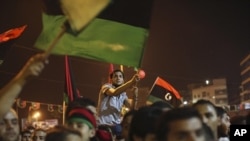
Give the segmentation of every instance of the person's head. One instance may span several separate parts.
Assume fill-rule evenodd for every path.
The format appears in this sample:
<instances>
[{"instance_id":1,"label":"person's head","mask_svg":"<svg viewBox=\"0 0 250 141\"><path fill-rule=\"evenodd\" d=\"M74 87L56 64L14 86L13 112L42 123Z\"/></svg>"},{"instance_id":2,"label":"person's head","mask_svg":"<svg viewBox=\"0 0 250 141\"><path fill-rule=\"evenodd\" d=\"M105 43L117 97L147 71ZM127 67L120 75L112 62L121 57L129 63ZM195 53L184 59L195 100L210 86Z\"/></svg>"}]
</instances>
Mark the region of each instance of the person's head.
<instances>
[{"instance_id":1,"label":"person's head","mask_svg":"<svg viewBox=\"0 0 250 141\"><path fill-rule=\"evenodd\" d=\"M246 116L246 124L249 125L250 125L250 113L249 110Z\"/></svg>"},{"instance_id":2,"label":"person's head","mask_svg":"<svg viewBox=\"0 0 250 141\"><path fill-rule=\"evenodd\" d=\"M14 109L10 109L0 120L0 137L2 140L3 141L18 141L20 133L20 128L18 120L18 118L17 114Z\"/></svg>"},{"instance_id":3,"label":"person's head","mask_svg":"<svg viewBox=\"0 0 250 141\"><path fill-rule=\"evenodd\" d=\"M125 138L123 139L128 140L130 127L131 122L134 114L135 114L136 110L131 110L129 111L125 114L121 123L122 128L122 132L121 134L122 138Z\"/></svg>"},{"instance_id":4,"label":"person's head","mask_svg":"<svg viewBox=\"0 0 250 141\"><path fill-rule=\"evenodd\" d=\"M232 117L231 116L230 123L231 121L231 125L246 125L246 116L244 115L236 115Z\"/></svg>"},{"instance_id":5,"label":"person's head","mask_svg":"<svg viewBox=\"0 0 250 141\"><path fill-rule=\"evenodd\" d=\"M123 71L119 70L115 70L110 74L110 78L111 80L113 85L117 87L123 84L124 84L124 75Z\"/></svg>"},{"instance_id":6,"label":"person's head","mask_svg":"<svg viewBox=\"0 0 250 141\"><path fill-rule=\"evenodd\" d=\"M26 129L28 130L33 134L35 130L35 127L31 125L29 125Z\"/></svg>"},{"instance_id":7,"label":"person's head","mask_svg":"<svg viewBox=\"0 0 250 141\"><path fill-rule=\"evenodd\" d=\"M231 123L230 122L230 118L226 110L221 107L217 106L216 108L217 108L218 117L220 118L221 122L221 123L218 127L218 137L228 137L229 135L230 127Z\"/></svg>"},{"instance_id":8,"label":"person's head","mask_svg":"<svg viewBox=\"0 0 250 141\"><path fill-rule=\"evenodd\" d=\"M149 141L155 140L155 126L156 121L163 112L162 109L155 107L147 106L143 106L145 107L140 107L134 114L131 121L129 131L129 140L132 141L142 140Z\"/></svg>"},{"instance_id":9,"label":"person's head","mask_svg":"<svg viewBox=\"0 0 250 141\"><path fill-rule=\"evenodd\" d=\"M52 128L47 131L47 135L46 136L45 141L82 141L82 137L80 132L77 130L64 126L56 126Z\"/></svg>"},{"instance_id":10,"label":"person's head","mask_svg":"<svg viewBox=\"0 0 250 141\"><path fill-rule=\"evenodd\" d=\"M27 129L21 132L21 140L24 141L32 141L32 133L28 130Z\"/></svg>"},{"instance_id":11,"label":"person's head","mask_svg":"<svg viewBox=\"0 0 250 141\"><path fill-rule=\"evenodd\" d=\"M47 135L46 130L39 128L38 128L36 129L35 130L32 137L33 141L45 141L46 133Z\"/></svg>"},{"instance_id":12,"label":"person's head","mask_svg":"<svg viewBox=\"0 0 250 141\"><path fill-rule=\"evenodd\" d=\"M218 127L221 123L220 118L218 116L216 107L212 102L208 100L201 99L199 100L195 103L193 105L194 108L198 110L198 111L202 117L203 122L209 126L213 132L216 139L217 137L218 139L218 132L217 134L218 128Z\"/></svg>"},{"instance_id":13,"label":"person's head","mask_svg":"<svg viewBox=\"0 0 250 141\"><path fill-rule=\"evenodd\" d=\"M114 132L110 126L103 125L99 125L98 128L97 132L96 133L97 138L101 141L103 140L104 141L112 141L116 139L116 137L114 133Z\"/></svg>"},{"instance_id":14,"label":"person's head","mask_svg":"<svg viewBox=\"0 0 250 141\"><path fill-rule=\"evenodd\" d=\"M203 122L201 117L198 111L195 109L191 107L180 107L164 112L156 124L156 136L158 141L205 141L206 139L206 135Z\"/></svg>"},{"instance_id":15,"label":"person's head","mask_svg":"<svg viewBox=\"0 0 250 141\"><path fill-rule=\"evenodd\" d=\"M68 113L72 108L77 107L84 107L88 109L93 113L96 118L97 119L98 119L97 114L96 103L92 100L88 98L80 97L76 99L75 99L71 102L68 104L66 111L66 115L68 115Z\"/></svg>"},{"instance_id":16,"label":"person's head","mask_svg":"<svg viewBox=\"0 0 250 141\"><path fill-rule=\"evenodd\" d=\"M149 106L157 107L161 108L163 111L167 111L173 109L174 107L167 102L165 101L157 101L153 103Z\"/></svg>"},{"instance_id":17,"label":"person's head","mask_svg":"<svg viewBox=\"0 0 250 141\"><path fill-rule=\"evenodd\" d=\"M70 110L66 118L66 122L67 126L77 130L81 132L83 141L84 140L85 141L91 140L90 139L95 137L97 126L96 120L92 112L86 108L82 107L75 107Z\"/></svg>"}]
</instances>

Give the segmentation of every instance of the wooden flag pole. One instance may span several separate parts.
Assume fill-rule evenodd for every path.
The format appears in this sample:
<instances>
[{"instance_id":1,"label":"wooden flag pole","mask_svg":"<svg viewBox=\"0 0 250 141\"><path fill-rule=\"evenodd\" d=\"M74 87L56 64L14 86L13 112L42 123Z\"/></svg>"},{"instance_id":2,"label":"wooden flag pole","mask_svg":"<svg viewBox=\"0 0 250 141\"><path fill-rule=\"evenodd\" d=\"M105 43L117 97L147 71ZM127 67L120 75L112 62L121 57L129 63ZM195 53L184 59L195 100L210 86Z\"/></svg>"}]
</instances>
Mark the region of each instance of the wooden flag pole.
<instances>
[{"instance_id":1,"label":"wooden flag pole","mask_svg":"<svg viewBox=\"0 0 250 141\"><path fill-rule=\"evenodd\" d=\"M66 104L64 99L63 102L63 110L62 121L62 125L66 124L65 123L65 118Z\"/></svg>"},{"instance_id":2,"label":"wooden flag pole","mask_svg":"<svg viewBox=\"0 0 250 141\"><path fill-rule=\"evenodd\" d=\"M63 25L62 29L56 37L52 42L45 52L46 58L48 58L52 50L56 44L66 31L65 25L64 27Z\"/></svg>"}]
</instances>

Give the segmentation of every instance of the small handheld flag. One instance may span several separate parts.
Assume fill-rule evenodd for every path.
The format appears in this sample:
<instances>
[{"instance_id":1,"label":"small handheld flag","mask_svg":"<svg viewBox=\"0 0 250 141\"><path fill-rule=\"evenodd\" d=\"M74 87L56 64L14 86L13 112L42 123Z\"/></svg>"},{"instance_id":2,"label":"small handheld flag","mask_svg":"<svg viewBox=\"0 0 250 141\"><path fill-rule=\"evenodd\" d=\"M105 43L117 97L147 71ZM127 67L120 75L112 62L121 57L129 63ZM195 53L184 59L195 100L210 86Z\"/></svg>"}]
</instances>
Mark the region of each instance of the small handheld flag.
<instances>
[{"instance_id":1,"label":"small handheld flag","mask_svg":"<svg viewBox=\"0 0 250 141\"><path fill-rule=\"evenodd\" d=\"M26 25L16 28L11 29L1 34L0 35L0 43L10 41L8 40L14 39L20 36L23 32L27 26L28 25Z\"/></svg>"},{"instance_id":2,"label":"small handheld flag","mask_svg":"<svg viewBox=\"0 0 250 141\"><path fill-rule=\"evenodd\" d=\"M153 102L151 103L158 101L165 101L169 103L174 106L179 106L181 103L181 97L178 91L170 84L161 78L159 77L157 77L151 89L149 94L148 101Z\"/></svg>"}]
</instances>

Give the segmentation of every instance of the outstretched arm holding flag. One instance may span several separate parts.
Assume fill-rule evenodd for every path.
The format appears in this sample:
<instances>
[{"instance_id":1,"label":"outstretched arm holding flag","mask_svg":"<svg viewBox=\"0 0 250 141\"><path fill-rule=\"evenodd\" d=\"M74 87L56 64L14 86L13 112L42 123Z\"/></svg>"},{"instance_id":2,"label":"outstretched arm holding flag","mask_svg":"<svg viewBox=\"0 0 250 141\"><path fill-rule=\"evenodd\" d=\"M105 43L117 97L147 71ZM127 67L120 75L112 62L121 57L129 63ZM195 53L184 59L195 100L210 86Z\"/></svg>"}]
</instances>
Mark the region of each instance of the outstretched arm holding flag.
<instances>
[{"instance_id":1,"label":"outstretched arm holding flag","mask_svg":"<svg viewBox=\"0 0 250 141\"><path fill-rule=\"evenodd\" d=\"M132 108L128 101L128 96L127 98L126 90L130 88L136 84L139 79L139 78L138 74L135 74L129 81L125 82L124 78L124 74L123 71L119 70L115 70L110 74L111 82L112 83L107 83L102 86L99 94L98 107L98 117L99 115L98 123L101 125L108 125L112 128L116 128L114 129L117 130L117 136L119 136L121 131L116 129L120 129L121 116L121 112L122 108L125 104L128 108Z\"/></svg>"},{"instance_id":2,"label":"outstretched arm holding flag","mask_svg":"<svg viewBox=\"0 0 250 141\"><path fill-rule=\"evenodd\" d=\"M46 59L45 54L37 54L33 56L32 56L19 72L14 78L1 89L0 90L0 104L1 102L0 109L0 118L8 111L9 111L14 102L15 99L19 94L22 90L24 86L27 82L30 77L39 76L40 74L44 68L45 63L49 62Z\"/></svg>"}]
</instances>

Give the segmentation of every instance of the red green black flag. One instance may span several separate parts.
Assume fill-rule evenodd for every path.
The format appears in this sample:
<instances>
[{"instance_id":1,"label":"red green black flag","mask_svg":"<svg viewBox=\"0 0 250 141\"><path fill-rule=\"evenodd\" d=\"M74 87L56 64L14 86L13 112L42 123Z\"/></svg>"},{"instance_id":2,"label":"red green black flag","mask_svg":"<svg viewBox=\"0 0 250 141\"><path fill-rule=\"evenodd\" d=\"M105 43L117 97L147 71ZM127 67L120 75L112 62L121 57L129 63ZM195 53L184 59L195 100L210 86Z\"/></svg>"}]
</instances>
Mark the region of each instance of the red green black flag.
<instances>
[{"instance_id":1,"label":"red green black flag","mask_svg":"<svg viewBox=\"0 0 250 141\"><path fill-rule=\"evenodd\" d=\"M179 106L181 103L181 97L178 91L170 84L161 78L159 77L157 77L154 84L153 85L151 89L149 94L148 101L152 102L159 101L165 101L174 106Z\"/></svg>"}]
</instances>

